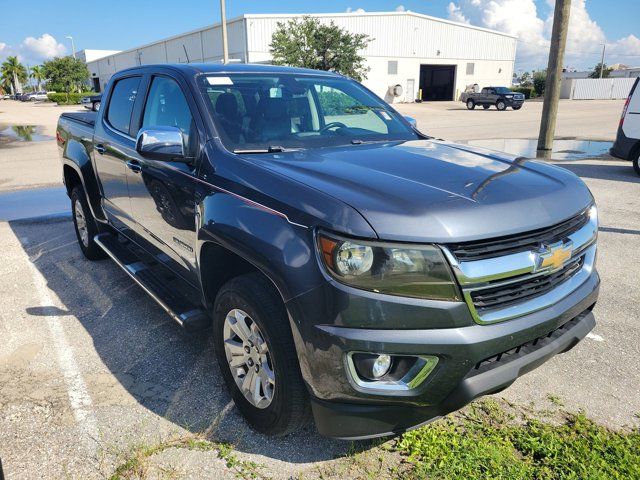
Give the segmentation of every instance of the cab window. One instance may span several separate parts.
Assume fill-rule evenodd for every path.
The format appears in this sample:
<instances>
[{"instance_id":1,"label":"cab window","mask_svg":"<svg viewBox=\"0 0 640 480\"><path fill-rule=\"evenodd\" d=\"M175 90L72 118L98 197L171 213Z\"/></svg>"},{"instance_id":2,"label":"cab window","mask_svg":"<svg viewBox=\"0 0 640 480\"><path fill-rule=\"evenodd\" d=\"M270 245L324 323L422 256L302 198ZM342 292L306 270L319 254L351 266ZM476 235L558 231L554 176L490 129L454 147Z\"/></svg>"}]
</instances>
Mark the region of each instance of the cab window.
<instances>
[{"instance_id":1,"label":"cab window","mask_svg":"<svg viewBox=\"0 0 640 480\"><path fill-rule=\"evenodd\" d=\"M152 128L156 126L170 126L179 128L183 134L185 144L187 151L191 151L195 146L195 140L194 140L196 129L191 112L185 97L177 82L167 77L159 77L153 78L150 88L145 106L142 123L142 128Z\"/></svg>"},{"instance_id":2,"label":"cab window","mask_svg":"<svg viewBox=\"0 0 640 480\"><path fill-rule=\"evenodd\" d=\"M132 113L140 82L140 76L125 78L117 81L114 86L107 112L107 122L113 128L125 134L129 134L130 125Z\"/></svg>"}]
</instances>

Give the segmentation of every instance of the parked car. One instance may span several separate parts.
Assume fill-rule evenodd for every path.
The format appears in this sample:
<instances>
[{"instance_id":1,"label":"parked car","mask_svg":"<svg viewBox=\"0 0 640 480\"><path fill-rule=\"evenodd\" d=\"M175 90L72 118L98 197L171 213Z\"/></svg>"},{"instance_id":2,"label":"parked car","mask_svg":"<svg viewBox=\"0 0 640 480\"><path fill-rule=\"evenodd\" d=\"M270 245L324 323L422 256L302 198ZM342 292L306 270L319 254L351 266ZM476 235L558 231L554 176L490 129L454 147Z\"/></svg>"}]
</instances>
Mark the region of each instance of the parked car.
<instances>
[{"instance_id":1,"label":"parked car","mask_svg":"<svg viewBox=\"0 0 640 480\"><path fill-rule=\"evenodd\" d=\"M610 151L611 155L623 159L632 161L635 172L640 176L640 89L638 86L640 78L635 80L635 82L624 105L617 132L616 139L613 146Z\"/></svg>"},{"instance_id":2,"label":"parked car","mask_svg":"<svg viewBox=\"0 0 640 480\"><path fill-rule=\"evenodd\" d=\"M0 98L4 100L12 99L11 98L11 94L6 93L6 94L1 95Z\"/></svg>"},{"instance_id":3,"label":"parked car","mask_svg":"<svg viewBox=\"0 0 640 480\"><path fill-rule=\"evenodd\" d=\"M464 100L468 109L472 110L481 105L485 110L489 108L494 105L500 111L506 110L507 107L511 107L514 110L519 110L522 106L525 100L524 94L511 91L506 87L485 87L478 93L469 93L465 95Z\"/></svg>"},{"instance_id":4,"label":"parked car","mask_svg":"<svg viewBox=\"0 0 640 480\"><path fill-rule=\"evenodd\" d=\"M83 97L81 103L84 107L93 111L98 111L100 108L102 96L103 95L99 94L98 95Z\"/></svg>"},{"instance_id":5,"label":"parked car","mask_svg":"<svg viewBox=\"0 0 640 480\"><path fill-rule=\"evenodd\" d=\"M29 101L33 102L38 101L44 101L48 100L47 92L45 91L38 91L40 92L35 92L24 95L22 99L24 101Z\"/></svg>"},{"instance_id":6,"label":"parked car","mask_svg":"<svg viewBox=\"0 0 640 480\"><path fill-rule=\"evenodd\" d=\"M592 310L598 297L599 279L595 266L598 221L594 199L585 184L568 170L528 159L436 140L426 135L359 83L334 73L265 65L145 65L115 73L104 92L105 107L96 112L62 113L56 134L79 247L90 261L109 256L181 326L189 331L211 327L218 364L236 405L255 430L278 436L301 428L313 414L320 434L343 438L364 438L397 434L459 408L479 396L503 390L523 374L575 346L596 325Z\"/></svg>"}]
</instances>

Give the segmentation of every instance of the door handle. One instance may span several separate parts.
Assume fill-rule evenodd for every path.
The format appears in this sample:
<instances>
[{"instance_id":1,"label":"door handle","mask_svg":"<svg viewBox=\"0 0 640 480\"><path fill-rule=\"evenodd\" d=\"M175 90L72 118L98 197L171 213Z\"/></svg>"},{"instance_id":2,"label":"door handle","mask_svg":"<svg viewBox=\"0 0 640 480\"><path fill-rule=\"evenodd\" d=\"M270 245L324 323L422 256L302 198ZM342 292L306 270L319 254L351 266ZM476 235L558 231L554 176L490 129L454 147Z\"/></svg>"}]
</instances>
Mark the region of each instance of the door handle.
<instances>
[{"instance_id":1,"label":"door handle","mask_svg":"<svg viewBox=\"0 0 640 480\"><path fill-rule=\"evenodd\" d=\"M136 160L129 160L126 162L126 166L131 170L136 173L140 173L142 169L142 167L140 163Z\"/></svg>"},{"instance_id":2,"label":"door handle","mask_svg":"<svg viewBox=\"0 0 640 480\"><path fill-rule=\"evenodd\" d=\"M96 145L95 144L95 149L98 153L103 154L105 153L106 149L104 145L100 144Z\"/></svg>"}]
</instances>

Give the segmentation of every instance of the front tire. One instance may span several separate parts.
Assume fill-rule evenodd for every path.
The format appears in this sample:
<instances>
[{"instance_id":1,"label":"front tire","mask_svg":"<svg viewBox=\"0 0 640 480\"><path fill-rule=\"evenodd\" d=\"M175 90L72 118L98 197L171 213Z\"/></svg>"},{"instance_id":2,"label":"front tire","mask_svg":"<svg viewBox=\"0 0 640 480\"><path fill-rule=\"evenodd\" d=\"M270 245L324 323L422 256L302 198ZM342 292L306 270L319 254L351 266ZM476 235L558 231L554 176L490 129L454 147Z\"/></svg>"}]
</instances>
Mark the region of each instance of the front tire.
<instances>
[{"instance_id":1,"label":"front tire","mask_svg":"<svg viewBox=\"0 0 640 480\"><path fill-rule=\"evenodd\" d=\"M514 110L518 110L522 108L521 106L515 106L511 108Z\"/></svg>"},{"instance_id":2,"label":"front tire","mask_svg":"<svg viewBox=\"0 0 640 480\"><path fill-rule=\"evenodd\" d=\"M640 176L640 155L639 153L633 161L633 167L637 175Z\"/></svg>"},{"instance_id":3,"label":"front tire","mask_svg":"<svg viewBox=\"0 0 640 480\"><path fill-rule=\"evenodd\" d=\"M475 109L475 102L471 99L469 99L466 104L469 111Z\"/></svg>"},{"instance_id":4,"label":"front tire","mask_svg":"<svg viewBox=\"0 0 640 480\"><path fill-rule=\"evenodd\" d=\"M98 112L100 108L100 103L102 102L94 102L92 106L92 109L94 112Z\"/></svg>"},{"instance_id":5,"label":"front tire","mask_svg":"<svg viewBox=\"0 0 640 480\"><path fill-rule=\"evenodd\" d=\"M267 435L281 436L294 432L307 424L310 418L310 407L307 391L303 381L286 310L279 295L271 283L259 273L250 273L232 279L223 286L217 295L213 309L213 332L217 359L224 379L236 405L250 425L256 430Z\"/></svg>"},{"instance_id":6,"label":"front tire","mask_svg":"<svg viewBox=\"0 0 640 480\"><path fill-rule=\"evenodd\" d=\"M104 251L95 243L94 238L99 232L97 223L94 218L88 205L83 187L78 185L73 188L70 196L71 200L72 214L76 236L80 247L85 257L90 260L98 260L106 257Z\"/></svg>"},{"instance_id":7,"label":"front tire","mask_svg":"<svg viewBox=\"0 0 640 480\"><path fill-rule=\"evenodd\" d=\"M503 100L499 100L496 102L496 106L497 110L502 111L506 110L506 104Z\"/></svg>"}]
</instances>

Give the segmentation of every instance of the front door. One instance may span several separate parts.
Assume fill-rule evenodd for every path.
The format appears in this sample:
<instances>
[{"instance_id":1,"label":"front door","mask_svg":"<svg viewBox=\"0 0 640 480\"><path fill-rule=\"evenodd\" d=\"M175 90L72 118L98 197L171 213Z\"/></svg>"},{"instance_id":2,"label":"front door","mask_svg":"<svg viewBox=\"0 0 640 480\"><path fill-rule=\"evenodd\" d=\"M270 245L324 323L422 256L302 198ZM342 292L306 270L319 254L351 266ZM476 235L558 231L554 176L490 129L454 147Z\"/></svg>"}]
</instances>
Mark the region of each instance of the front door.
<instances>
[{"instance_id":1,"label":"front door","mask_svg":"<svg viewBox=\"0 0 640 480\"><path fill-rule=\"evenodd\" d=\"M127 183L127 163L135 153L135 141L130 135L130 130L132 115L141 81L141 76L132 76L120 79L115 83L103 114L97 116L103 120L95 127L93 159L102 194L103 209L112 223L119 229L125 233L133 228L133 222L131 218L131 208Z\"/></svg>"},{"instance_id":2,"label":"front door","mask_svg":"<svg viewBox=\"0 0 640 480\"><path fill-rule=\"evenodd\" d=\"M196 197L199 186L196 180L197 157L199 148L198 132L190 106L178 82L173 78L164 75L152 77L140 123L141 128L152 128L158 126L172 126L180 128L183 134L186 152L190 158L189 162L163 161L147 159L135 153L134 168L129 168L127 173L132 212L138 231L138 239L144 247L158 259L187 280L195 283L197 278L196 257L196 217L195 213Z\"/></svg>"}]
</instances>

